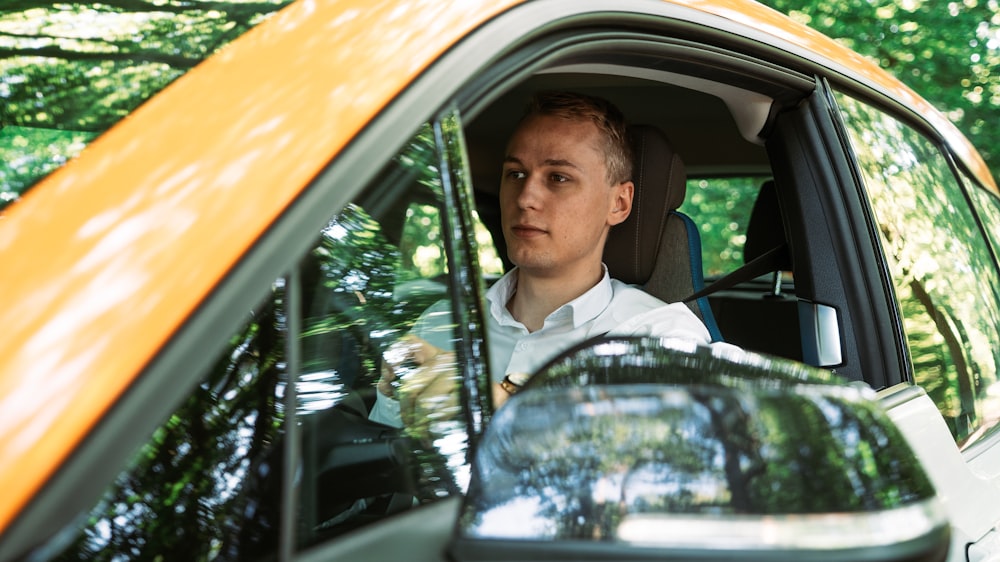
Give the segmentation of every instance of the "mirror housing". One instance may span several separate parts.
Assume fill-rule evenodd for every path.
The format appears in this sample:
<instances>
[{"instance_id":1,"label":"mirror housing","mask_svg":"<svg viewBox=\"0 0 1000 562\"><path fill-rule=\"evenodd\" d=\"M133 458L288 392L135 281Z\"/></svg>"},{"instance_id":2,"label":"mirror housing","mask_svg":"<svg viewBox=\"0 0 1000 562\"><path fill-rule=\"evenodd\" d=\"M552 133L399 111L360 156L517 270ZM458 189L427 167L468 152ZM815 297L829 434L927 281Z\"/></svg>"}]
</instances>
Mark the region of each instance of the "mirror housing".
<instances>
[{"instance_id":1,"label":"mirror housing","mask_svg":"<svg viewBox=\"0 0 1000 562\"><path fill-rule=\"evenodd\" d=\"M576 347L548 365L497 412L477 448L471 480L450 551L456 560L580 559L789 560L943 560L948 554L950 531L944 511L929 480L902 435L880 408L871 388L795 362L729 349L716 349L651 338L604 338Z\"/></svg>"},{"instance_id":2,"label":"mirror housing","mask_svg":"<svg viewBox=\"0 0 1000 562\"><path fill-rule=\"evenodd\" d=\"M803 362L820 367L833 367L841 364L843 360L839 319L835 308L823 304L799 300L798 305L799 321L802 328L800 336L803 353Z\"/></svg>"}]
</instances>

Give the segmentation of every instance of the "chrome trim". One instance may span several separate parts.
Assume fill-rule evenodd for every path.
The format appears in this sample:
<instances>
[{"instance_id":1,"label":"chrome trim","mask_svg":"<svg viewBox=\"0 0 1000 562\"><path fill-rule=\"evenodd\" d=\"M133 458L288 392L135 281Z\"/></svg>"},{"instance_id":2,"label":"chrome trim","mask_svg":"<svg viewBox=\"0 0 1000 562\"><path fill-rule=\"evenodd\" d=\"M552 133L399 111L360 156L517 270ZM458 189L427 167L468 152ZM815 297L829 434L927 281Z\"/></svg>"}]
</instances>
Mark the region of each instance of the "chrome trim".
<instances>
[{"instance_id":1,"label":"chrome trim","mask_svg":"<svg viewBox=\"0 0 1000 562\"><path fill-rule=\"evenodd\" d=\"M801 514L761 516L703 514L635 514L627 516L618 528L617 539L638 545L664 548L703 548L710 543L713 549L738 550L778 549L783 550L840 550L888 546L922 537L945 525L946 515L940 502L934 497L913 504L891 510L859 513Z\"/></svg>"}]
</instances>

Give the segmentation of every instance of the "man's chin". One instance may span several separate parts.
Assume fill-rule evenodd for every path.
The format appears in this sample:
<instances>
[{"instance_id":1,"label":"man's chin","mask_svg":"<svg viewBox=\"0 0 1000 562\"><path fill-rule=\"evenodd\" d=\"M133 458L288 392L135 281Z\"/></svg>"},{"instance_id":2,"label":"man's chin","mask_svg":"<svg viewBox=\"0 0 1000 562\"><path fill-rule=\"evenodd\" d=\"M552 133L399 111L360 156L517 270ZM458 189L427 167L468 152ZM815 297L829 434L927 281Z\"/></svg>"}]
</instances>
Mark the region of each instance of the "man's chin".
<instances>
[{"instance_id":1,"label":"man's chin","mask_svg":"<svg viewBox=\"0 0 1000 562\"><path fill-rule=\"evenodd\" d=\"M521 254L509 256L512 263L518 267L522 271L534 273L541 273L547 270L553 269L555 265L549 257L525 252Z\"/></svg>"},{"instance_id":2,"label":"man's chin","mask_svg":"<svg viewBox=\"0 0 1000 562\"><path fill-rule=\"evenodd\" d=\"M543 263L531 262L524 265L518 265L518 270L521 274L530 276L534 278L551 278L558 277L561 270L553 264L549 263Z\"/></svg>"}]
</instances>

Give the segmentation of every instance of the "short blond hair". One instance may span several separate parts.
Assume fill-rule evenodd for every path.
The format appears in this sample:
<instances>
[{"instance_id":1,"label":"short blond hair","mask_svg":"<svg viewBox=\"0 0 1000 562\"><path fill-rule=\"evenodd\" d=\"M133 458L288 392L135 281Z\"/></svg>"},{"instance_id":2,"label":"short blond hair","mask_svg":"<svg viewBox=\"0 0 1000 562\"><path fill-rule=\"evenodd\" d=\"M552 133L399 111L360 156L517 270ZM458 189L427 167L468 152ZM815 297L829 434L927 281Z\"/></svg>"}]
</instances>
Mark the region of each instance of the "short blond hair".
<instances>
[{"instance_id":1,"label":"short blond hair","mask_svg":"<svg viewBox=\"0 0 1000 562\"><path fill-rule=\"evenodd\" d=\"M553 91L544 91L535 94L529 102L522 120L535 115L552 116L569 120L589 120L596 125L603 138L603 148L605 152L608 182L613 185L632 180L632 152L627 133L627 124L623 114L615 105L605 99L573 92Z\"/></svg>"}]
</instances>

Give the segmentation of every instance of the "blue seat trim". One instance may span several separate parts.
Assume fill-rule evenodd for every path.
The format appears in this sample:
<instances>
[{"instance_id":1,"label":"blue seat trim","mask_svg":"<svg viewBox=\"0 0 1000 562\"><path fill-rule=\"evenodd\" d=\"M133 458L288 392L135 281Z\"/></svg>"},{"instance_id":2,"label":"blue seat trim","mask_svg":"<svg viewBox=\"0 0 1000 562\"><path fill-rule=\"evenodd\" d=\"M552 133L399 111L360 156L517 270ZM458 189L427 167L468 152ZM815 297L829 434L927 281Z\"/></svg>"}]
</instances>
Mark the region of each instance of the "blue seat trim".
<instances>
[{"instance_id":1,"label":"blue seat trim","mask_svg":"<svg viewBox=\"0 0 1000 562\"><path fill-rule=\"evenodd\" d=\"M692 284L695 293L704 288L703 267L700 234L696 225L690 217L679 211L674 210L670 213L681 219L685 227L687 234L689 258L691 266ZM701 313L703 321L710 334L712 342L723 342L723 337L716 321L707 297L702 297L695 300Z\"/></svg>"}]
</instances>

